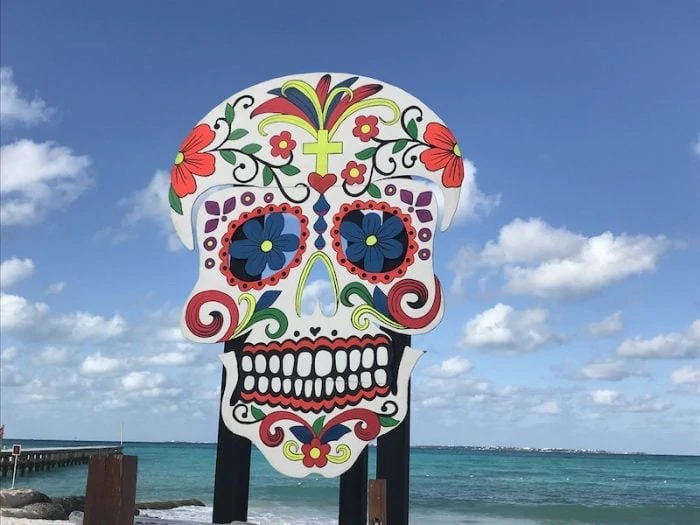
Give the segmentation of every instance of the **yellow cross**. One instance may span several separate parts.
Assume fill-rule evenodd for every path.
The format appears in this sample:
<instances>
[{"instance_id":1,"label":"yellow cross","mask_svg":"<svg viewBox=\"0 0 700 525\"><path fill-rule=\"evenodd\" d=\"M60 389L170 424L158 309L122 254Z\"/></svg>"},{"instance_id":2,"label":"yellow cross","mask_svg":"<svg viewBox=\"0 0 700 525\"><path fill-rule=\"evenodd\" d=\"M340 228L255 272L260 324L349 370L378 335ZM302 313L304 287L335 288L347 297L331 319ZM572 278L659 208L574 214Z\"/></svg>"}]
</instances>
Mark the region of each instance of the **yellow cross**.
<instances>
[{"instance_id":1,"label":"yellow cross","mask_svg":"<svg viewBox=\"0 0 700 525\"><path fill-rule=\"evenodd\" d=\"M343 142L329 142L328 137L329 131L324 129L318 130L317 137L317 141L314 143L303 143L303 154L312 154L316 156L315 171L320 175L326 175L328 172L328 156L332 154L341 154L343 151Z\"/></svg>"}]
</instances>

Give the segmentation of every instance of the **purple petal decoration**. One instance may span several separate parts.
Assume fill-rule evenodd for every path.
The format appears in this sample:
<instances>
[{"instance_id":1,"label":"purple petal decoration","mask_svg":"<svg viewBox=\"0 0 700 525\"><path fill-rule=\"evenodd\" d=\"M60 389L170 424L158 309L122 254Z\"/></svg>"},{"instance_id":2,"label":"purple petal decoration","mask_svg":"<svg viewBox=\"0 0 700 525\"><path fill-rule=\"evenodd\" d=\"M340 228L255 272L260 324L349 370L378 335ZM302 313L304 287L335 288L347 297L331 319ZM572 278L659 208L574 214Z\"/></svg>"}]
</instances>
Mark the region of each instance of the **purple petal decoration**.
<instances>
[{"instance_id":1,"label":"purple petal decoration","mask_svg":"<svg viewBox=\"0 0 700 525\"><path fill-rule=\"evenodd\" d=\"M403 189L400 191L400 195L401 201L407 204L412 204L413 202L413 193L407 190Z\"/></svg>"},{"instance_id":2,"label":"purple petal decoration","mask_svg":"<svg viewBox=\"0 0 700 525\"><path fill-rule=\"evenodd\" d=\"M209 219L205 224L204 233L209 233L213 231L217 228L219 221L218 219Z\"/></svg>"},{"instance_id":3,"label":"purple petal decoration","mask_svg":"<svg viewBox=\"0 0 700 525\"><path fill-rule=\"evenodd\" d=\"M432 221L433 217L431 212L428 210L417 210L416 214L419 220L424 223L427 222Z\"/></svg>"},{"instance_id":4,"label":"purple petal decoration","mask_svg":"<svg viewBox=\"0 0 700 525\"><path fill-rule=\"evenodd\" d=\"M220 213L220 208L218 202L214 201L206 201L205 204L205 208L208 214L213 215L219 215Z\"/></svg>"},{"instance_id":5,"label":"purple petal decoration","mask_svg":"<svg viewBox=\"0 0 700 525\"><path fill-rule=\"evenodd\" d=\"M432 192L428 191L429 192L423 192L419 194L416 200L415 205L418 206L426 206L430 204L432 199Z\"/></svg>"},{"instance_id":6,"label":"purple petal decoration","mask_svg":"<svg viewBox=\"0 0 700 525\"><path fill-rule=\"evenodd\" d=\"M236 198L235 197L231 197L224 202L223 209L223 214L227 214L234 210L236 202Z\"/></svg>"}]
</instances>

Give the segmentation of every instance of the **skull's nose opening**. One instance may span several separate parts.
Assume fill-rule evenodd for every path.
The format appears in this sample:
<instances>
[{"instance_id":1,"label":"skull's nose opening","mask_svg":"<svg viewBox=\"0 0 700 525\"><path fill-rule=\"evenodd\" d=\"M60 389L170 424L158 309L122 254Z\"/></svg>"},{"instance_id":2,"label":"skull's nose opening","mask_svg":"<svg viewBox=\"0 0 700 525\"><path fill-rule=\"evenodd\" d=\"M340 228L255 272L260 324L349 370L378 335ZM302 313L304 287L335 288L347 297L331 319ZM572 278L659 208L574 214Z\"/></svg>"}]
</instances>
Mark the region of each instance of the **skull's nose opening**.
<instances>
[{"instance_id":1,"label":"skull's nose opening","mask_svg":"<svg viewBox=\"0 0 700 525\"><path fill-rule=\"evenodd\" d=\"M300 299L300 309L298 313L300 318L305 318L320 314L326 317L332 317L336 314L338 301L338 286L335 272L322 255L316 256L315 253L302 269L303 277L300 281L297 294ZM321 255L322 252L315 252Z\"/></svg>"}]
</instances>

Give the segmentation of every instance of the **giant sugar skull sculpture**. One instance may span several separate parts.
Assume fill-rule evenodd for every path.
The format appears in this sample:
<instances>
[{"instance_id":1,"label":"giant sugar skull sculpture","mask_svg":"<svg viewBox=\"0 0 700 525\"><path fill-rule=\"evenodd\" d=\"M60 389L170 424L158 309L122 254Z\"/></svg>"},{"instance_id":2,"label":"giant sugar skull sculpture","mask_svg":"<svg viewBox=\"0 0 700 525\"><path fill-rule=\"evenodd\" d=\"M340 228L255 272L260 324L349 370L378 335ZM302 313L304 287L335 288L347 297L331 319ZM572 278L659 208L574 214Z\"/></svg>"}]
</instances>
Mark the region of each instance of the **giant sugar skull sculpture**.
<instances>
[{"instance_id":1,"label":"giant sugar skull sculpture","mask_svg":"<svg viewBox=\"0 0 700 525\"><path fill-rule=\"evenodd\" d=\"M227 373L221 407L222 420L232 432L249 438L280 473L300 478L314 472L330 478L344 473L371 440L391 430L406 416L408 379L421 352L406 345L407 335L425 333L441 322L444 301L432 262L433 239L438 227L437 186L444 204L441 229L447 229L455 210L464 173L463 162L454 136L431 110L403 90L368 78L336 73L289 76L265 82L232 96L206 115L183 141L173 166L169 198L175 230L187 248L199 251L199 278L183 310L182 331L188 339L202 343L234 342L234 350L221 355ZM334 313L302 314L302 296L312 268L318 264L326 270L334 292Z\"/></svg>"}]
</instances>

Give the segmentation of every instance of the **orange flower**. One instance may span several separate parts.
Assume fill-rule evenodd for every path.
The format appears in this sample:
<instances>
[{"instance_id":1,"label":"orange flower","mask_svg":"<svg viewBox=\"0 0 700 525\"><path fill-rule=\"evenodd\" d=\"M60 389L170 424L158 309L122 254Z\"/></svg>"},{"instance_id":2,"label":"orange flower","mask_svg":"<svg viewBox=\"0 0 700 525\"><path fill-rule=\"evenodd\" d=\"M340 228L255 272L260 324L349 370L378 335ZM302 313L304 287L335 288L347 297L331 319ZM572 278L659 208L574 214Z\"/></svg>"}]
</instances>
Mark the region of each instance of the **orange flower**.
<instances>
[{"instance_id":1,"label":"orange flower","mask_svg":"<svg viewBox=\"0 0 700 525\"><path fill-rule=\"evenodd\" d=\"M200 124L193 129L183 142L176 156L174 164L171 170L171 185L176 195L181 198L195 192L197 186L194 176L209 176L213 174L215 169L215 158L213 154L200 151L211 145L215 137L214 131L206 124Z\"/></svg>"},{"instance_id":2,"label":"orange flower","mask_svg":"<svg viewBox=\"0 0 700 525\"><path fill-rule=\"evenodd\" d=\"M460 187L464 178L464 165L460 150L456 140L452 132L444 125L437 123L429 123L424 134L424 140L430 147L420 154L420 160L425 166L430 171L444 170L442 176L442 184L446 187Z\"/></svg>"},{"instance_id":3,"label":"orange flower","mask_svg":"<svg viewBox=\"0 0 700 525\"><path fill-rule=\"evenodd\" d=\"M280 157L284 159L288 159L292 151L296 146L296 141L292 139L291 133L288 131L283 131L279 134L270 138L271 151L271 155Z\"/></svg>"},{"instance_id":4,"label":"orange flower","mask_svg":"<svg viewBox=\"0 0 700 525\"><path fill-rule=\"evenodd\" d=\"M341 171L341 175L348 185L360 184L365 181L364 174L366 173L367 167L354 161L349 161L346 166L346 168Z\"/></svg>"}]
</instances>

